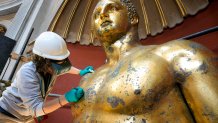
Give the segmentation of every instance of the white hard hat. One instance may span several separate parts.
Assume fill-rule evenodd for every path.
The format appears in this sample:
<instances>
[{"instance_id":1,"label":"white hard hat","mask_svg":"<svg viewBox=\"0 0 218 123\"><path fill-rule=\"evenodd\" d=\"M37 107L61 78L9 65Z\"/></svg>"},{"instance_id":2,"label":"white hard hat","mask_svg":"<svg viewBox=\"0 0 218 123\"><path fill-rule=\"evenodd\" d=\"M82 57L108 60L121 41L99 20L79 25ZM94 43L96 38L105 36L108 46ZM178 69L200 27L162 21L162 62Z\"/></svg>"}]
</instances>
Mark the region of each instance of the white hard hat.
<instances>
[{"instance_id":1,"label":"white hard hat","mask_svg":"<svg viewBox=\"0 0 218 123\"><path fill-rule=\"evenodd\" d=\"M65 42L63 38L57 34L53 32L43 32L37 37L33 47L33 53L38 55L44 58L46 58L54 60L62 60L68 57L70 54L69 50L68 50Z\"/></svg>"}]
</instances>

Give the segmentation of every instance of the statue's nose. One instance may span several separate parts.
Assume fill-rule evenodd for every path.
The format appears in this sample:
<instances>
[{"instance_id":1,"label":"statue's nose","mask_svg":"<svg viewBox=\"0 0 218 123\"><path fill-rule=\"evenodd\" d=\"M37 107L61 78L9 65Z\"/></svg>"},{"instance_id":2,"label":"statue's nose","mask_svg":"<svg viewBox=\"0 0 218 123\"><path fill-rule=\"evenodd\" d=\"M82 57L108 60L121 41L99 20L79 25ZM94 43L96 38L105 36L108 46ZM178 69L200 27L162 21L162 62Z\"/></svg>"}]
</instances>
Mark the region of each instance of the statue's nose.
<instances>
[{"instance_id":1,"label":"statue's nose","mask_svg":"<svg viewBox=\"0 0 218 123\"><path fill-rule=\"evenodd\" d=\"M103 19L109 16L107 15L109 14L102 13L100 16L101 19Z\"/></svg>"}]
</instances>

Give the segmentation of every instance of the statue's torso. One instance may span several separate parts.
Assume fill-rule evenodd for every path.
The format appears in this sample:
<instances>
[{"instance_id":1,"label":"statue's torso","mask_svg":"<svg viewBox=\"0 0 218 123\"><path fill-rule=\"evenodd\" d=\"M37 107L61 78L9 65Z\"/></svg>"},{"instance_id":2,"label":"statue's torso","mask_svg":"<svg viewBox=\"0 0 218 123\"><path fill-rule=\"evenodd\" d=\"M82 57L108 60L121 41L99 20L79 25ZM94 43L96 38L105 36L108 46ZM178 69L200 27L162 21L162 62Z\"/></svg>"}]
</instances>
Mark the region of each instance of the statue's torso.
<instances>
[{"instance_id":1,"label":"statue's torso","mask_svg":"<svg viewBox=\"0 0 218 123\"><path fill-rule=\"evenodd\" d=\"M172 76L173 72L168 62L159 56L154 54L151 47L146 48L144 47L140 47L131 51L129 55L125 56L115 64L106 64L101 67L91 75L87 75L82 81L80 85L85 91L85 98L78 103L72 106L72 111L74 122L105 122L111 123L134 122L140 123L150 122L154 123L163 122L175 122L175 121L183 123L186 122L192 122L190 115L186 106L174 81Z\"/></svg>"}]
</instances>

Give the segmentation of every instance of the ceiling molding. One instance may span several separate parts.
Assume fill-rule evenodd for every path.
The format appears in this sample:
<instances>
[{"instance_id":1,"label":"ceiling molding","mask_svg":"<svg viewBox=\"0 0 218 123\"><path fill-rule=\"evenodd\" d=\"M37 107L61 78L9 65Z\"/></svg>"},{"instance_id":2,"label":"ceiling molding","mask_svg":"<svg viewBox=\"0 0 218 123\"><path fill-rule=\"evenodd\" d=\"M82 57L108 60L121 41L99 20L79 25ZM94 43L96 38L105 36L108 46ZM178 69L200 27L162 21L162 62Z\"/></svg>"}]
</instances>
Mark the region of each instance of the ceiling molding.
<instances>
[{"instance_id":1,"label":"ceiling molding","mask_svg":"<svg viewBox=\"0 0 218 123\"><path fill-rule=\"evenodd\" d=\"M23 0L4 0L0 2L0 16L5 15L6 15L17 12L19 8L22 3Z\"/></svg>"}]
</instances>

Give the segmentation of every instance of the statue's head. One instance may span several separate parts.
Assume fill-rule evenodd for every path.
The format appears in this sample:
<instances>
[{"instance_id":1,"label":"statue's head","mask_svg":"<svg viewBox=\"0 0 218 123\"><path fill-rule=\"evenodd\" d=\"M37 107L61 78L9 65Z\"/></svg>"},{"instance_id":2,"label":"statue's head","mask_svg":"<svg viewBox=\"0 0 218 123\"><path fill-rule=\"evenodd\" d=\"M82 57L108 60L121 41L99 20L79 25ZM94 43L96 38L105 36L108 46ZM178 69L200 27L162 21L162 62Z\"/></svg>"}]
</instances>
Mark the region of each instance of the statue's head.
<instances>
[{"instance_id":1,"label":"statue's head","mask_svg":"<svg viewBox=\"0 0 218 123\"><path fill-rule=\"evenodd\" d=\"M131 0L100 0L96 6L93 13L92 18L92 29L95 35L100 41L105 42L112 43L124 36L132 26L136 26L138 23L138 16L136 12L136 10L134 6L130 1Z\"/></svg>"}]
</instances>

